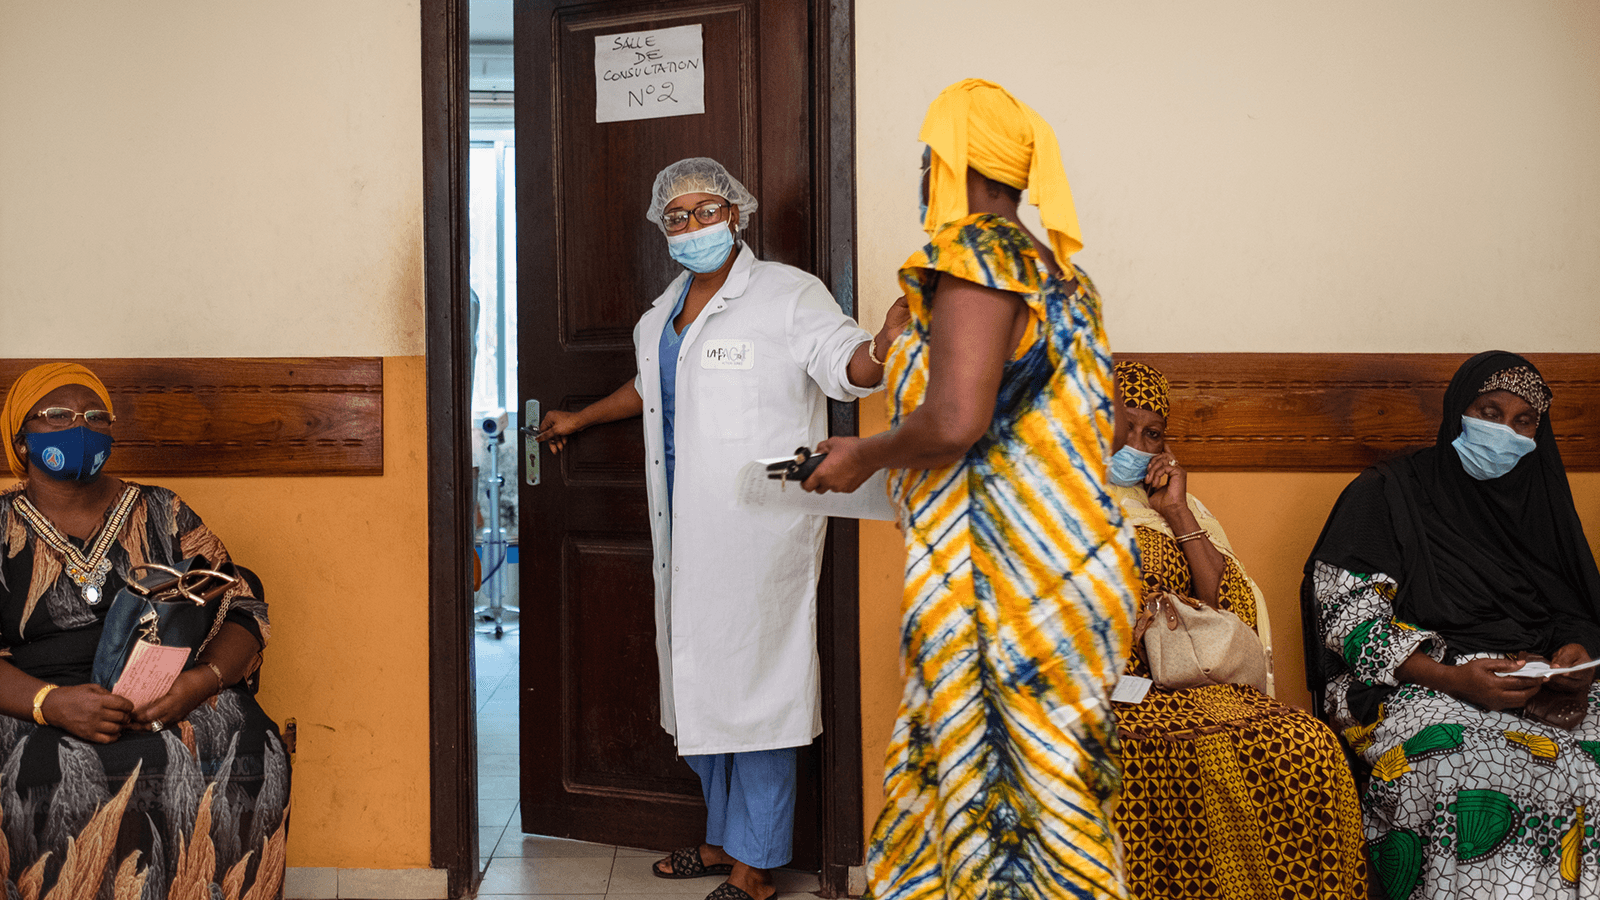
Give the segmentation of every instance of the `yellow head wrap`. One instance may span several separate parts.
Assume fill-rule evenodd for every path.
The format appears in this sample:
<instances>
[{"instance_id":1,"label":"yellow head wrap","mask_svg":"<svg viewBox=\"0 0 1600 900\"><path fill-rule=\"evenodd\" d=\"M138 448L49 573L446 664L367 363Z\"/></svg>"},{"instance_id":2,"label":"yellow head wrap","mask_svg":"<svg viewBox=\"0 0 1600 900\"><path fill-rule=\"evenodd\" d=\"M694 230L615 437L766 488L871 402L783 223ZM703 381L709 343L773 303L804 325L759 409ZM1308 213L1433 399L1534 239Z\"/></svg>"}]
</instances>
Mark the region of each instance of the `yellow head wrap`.
<instances>
[{"instance_id":1,"label":"yellow head wrap","mask_svg":"<svg viewBox=\"0 0 1600 900\"><path fill-rule=\"evenodd\" d=\"M1114 375L1121 388L1124 405L1149 410L1165 418L1170 414L1169 381L1161 372L1146 364L1134 361L1124 360L1115 364Z\"/></svg>"},{"instance_id":2,"label":"yellow head wrap","mask_svg":"<svg viewBox=\"0 0 1600 900\"><path fill-rule=\"evenodd\" d=\"M26 471L22 460L16 452L15 441L34 405L53 390L68 385L82 385L94 391L104 404L107 411L114 413L108 390L100 379L85 367L72 363L47 363L35 367L22 374L13 385L0 412L0 426L4 429L6 458L13 476L20 479L25 477Z\"/></svg>"},{"instance_id":3,"label":"yellow head wrap","mask_svg":"<svg viewBox=\"0 0 1600 900\"><path fill-rule=\"evenodd\" d=\"M979 79L966 79L943 90L930 107L918 137L932 149L927 218L923 227L931 237L942 225L968 216L966 173L969 166L989 178L1028 192L1028 199L1037 207L1058 262L1063 265L1084 245L1054 130L1034 111L997 84Z\"/></svg>"}]
</instances>

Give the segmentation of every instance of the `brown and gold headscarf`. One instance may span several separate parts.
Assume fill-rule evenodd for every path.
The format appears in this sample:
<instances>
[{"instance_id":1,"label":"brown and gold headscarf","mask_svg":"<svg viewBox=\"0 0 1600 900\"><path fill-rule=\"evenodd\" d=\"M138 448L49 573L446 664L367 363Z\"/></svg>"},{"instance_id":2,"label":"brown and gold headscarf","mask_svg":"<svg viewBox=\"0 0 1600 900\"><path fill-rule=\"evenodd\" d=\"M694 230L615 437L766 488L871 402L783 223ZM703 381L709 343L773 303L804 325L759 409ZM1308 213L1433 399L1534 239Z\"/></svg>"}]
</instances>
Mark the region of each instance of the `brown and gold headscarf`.
<instances>
[{"instance_id":1,"label":"brown and gold headscarf","mask_svg":"<svg viewBox=\"0 0 1600 900\"><path fill-rule=\"evenodd\" d=\"M1167 378L1159 371L1144 363L1124 360L1117 363L1114 368L1115 377L1120 386L1125 405L1152 411L1165 418L1169 416L1170 402L1170 387Z\"/></svg>"},{"instance_id":2,"label":"brown and gold headscarf","mask_svg":"<svg viewBox=\"0 0 1600 900\"><path fill-rule=\"evenodd\" d=\"M1497 371L1487 378L1478 390L1478 396L1496 390L1505 390L1524 400L1542 416L1548 412L1553 398L1553 393L1539 373L1529 366L1514 366Z\"/></svg>"}]
</instances>

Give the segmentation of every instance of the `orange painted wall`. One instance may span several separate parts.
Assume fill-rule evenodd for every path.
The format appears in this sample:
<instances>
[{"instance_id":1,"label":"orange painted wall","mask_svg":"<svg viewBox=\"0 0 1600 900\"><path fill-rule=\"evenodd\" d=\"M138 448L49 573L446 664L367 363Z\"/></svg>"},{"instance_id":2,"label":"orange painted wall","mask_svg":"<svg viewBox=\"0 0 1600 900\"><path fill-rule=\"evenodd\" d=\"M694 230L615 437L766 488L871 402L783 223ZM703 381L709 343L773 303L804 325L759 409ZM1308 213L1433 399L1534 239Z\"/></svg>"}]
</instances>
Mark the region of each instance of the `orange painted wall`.
<instances>
[{"instance_id":1,"label":"orange painted wall","mask_svg":"<svg viewBox=\"0 0 1600 900\"><path fill-rule=\"evenodd\" d=\"M294 762L289 865L372 868L428 867L429 821L427 515L424 372L423 357L409 356L384 360L384 473L381 477L207 478L162 479L160 483L177 491L223 540L236 560L258 571L267 590L272 628L259 701L280 726L291 717L298 722L298 747Z\"/></svg>"},{"instance_id":2,"label":"orange painted wall","mask_svg":"<svg viewBox=\"0 0 1600 900\"><path fill-rule=\"evenodd\" d=\"M162 483L178 491L224 541L237 560L257 570L267 588L272 628L260 700L279 725L292 716L298 723L289 854L290 865L398 868L429 866L429 821L427 512L424 357L410 356L384 360L384 473L381 477L166 479Z\"/></svg>"},{"instance_id":3,"label":"orange painted wall","mask_svg":"<svg viewBox=\"0 0 1600 900\"><path fill-rule=\"evenodd\" d=\"M1274 640L1274 661L1278 699L1294 705L1308 707L1298 596L1301 568L1337 496L1356 473L1264 472L1197 472L1191 476L1191 490L1218 516L1243 564L1267 596ZM863 522L861 530L861 665L864 815L868 835L882 803L884 754L892 729L903 684L898 653L903 545L893 523ZM1600 472L1576 472L1569 474L1579 513L1586 525L1591 545L1600 553ZM861 403L861 433L870 434L887 429L882 398L870 398Z\"/></svg>"}]
</instances>

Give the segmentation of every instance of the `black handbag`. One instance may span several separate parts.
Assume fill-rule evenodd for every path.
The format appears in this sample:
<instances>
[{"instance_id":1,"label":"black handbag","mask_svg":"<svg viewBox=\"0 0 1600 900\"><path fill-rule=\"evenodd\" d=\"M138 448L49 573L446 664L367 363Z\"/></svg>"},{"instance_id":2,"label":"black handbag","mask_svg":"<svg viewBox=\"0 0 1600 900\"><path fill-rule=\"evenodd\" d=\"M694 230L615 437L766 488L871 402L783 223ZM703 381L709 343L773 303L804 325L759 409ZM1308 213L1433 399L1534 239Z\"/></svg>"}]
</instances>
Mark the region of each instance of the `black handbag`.
<instances>
[{"instance_id":1,"label":"black handbag","mask_svg":"<svg viewBox=\"0 0 1600 900\"><path fill-rule=\"evenodd\" d=\"M117 684L138 642L166 647L183 647L189 651L183 668L192 667L199 654L219 630L230 605L228 590L238 579L236 575L204 567L204 559L191 556L172 567L156 564L145 564L132 567L129 581L118 593L109 607L92 669L92 681L110 690Z\"/></svg>"}]
</instances>

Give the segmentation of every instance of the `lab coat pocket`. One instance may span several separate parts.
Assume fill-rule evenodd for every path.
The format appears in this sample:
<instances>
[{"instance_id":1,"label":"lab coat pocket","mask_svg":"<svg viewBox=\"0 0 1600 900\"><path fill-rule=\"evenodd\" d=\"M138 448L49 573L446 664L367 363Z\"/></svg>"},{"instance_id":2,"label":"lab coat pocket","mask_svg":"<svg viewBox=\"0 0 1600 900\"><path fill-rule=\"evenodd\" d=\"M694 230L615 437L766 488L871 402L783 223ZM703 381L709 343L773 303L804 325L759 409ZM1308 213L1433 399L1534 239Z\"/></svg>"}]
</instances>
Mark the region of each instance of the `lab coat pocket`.
<instances>
[{"instance_id":1,"label":"lab coat pocket","mask_svg":"<svg viewBox=\"0 0 1600 900\"><path fill-rule=\"evenodd\" d=\"M750 519L764 531L781 537L802 524L818 518L802 512L786 509L774 509L747 510ZM790 485L791 489L798 486Z\"/></svg>"},{"instance_id":2,"label":"lab coat pocket","mask_svg":"<svg viewBox=\"0 0 1600 900\"><path fill-rule=\"evenodd\" d=\"M699 428L705 436L723 441L749 441L754 439L760 415L758 378L755 369L707 369L700 372L696 417Z\"/></svg>"}]
</instances>

